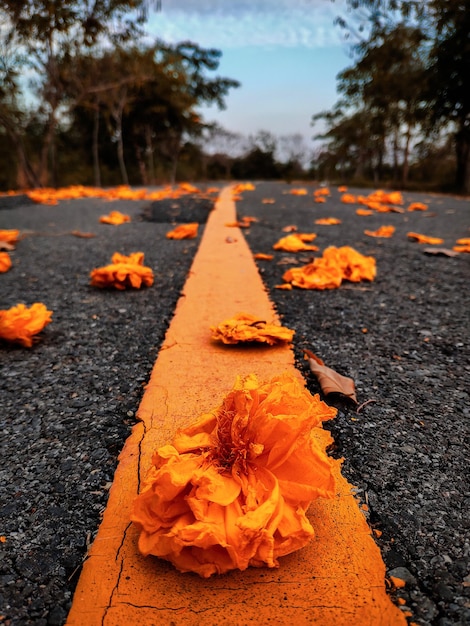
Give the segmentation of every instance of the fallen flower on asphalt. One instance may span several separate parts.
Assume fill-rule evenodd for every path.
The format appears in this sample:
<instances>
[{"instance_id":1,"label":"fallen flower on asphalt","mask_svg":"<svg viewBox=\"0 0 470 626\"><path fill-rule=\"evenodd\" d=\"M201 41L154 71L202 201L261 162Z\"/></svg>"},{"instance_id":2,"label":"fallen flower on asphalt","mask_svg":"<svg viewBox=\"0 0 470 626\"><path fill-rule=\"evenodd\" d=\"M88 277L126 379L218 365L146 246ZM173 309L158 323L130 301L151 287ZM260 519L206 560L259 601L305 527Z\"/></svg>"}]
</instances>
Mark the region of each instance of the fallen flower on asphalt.
<instances>
[{"instance_id":1,"label":"fallen flower on asphalt","mask_svg":"<svg viewBox=\"0 0 470 626\"><path fill-rule=\"evenodd\" d=\"M408 232L407 235L408 238L417 242L421 244L436 245L441 244L445 241L441 238L429 236L413 232Z\"/></svg>"},{"instance_id":2,"label":"fallen flower on asphalt","mask_svg":"<svg viewBox=\"0 0 470 626\"><path fill-rule=\"evenodd\" d=\"M354 195L350 193L344 193L341 197L341 202L348 204L353 204L357 203L357 197Z\"/></svg>"},{"instance_id":3,"label":"fallen flower on asphalt","mask_svg":"<svg viewBox=\"0 0 470 626\"><path fill-rule=\"evenodd\" d=\"M325 187L317 189L314 192L314 196L317 197L325 196L330 195L330 191L329 188Z\"/></svg>"},{"instance_id":4,"label":"fallen flower on asphalt","mask_svg":"<svg viewBox=\"0 0 470 626\"><path fill-rule=\"evenodd\" d=\"M275 199L271 198L263 198L262 200L262 204L273 204L275 203Z\"/></svg>"},{"instance_id":5,"label":"fallen flower on asphalt","mask_svg":"<svg viewBox=\"0 0 470 626\"><path fill-rule=\"evenodd\" d=\"M292 283L293 286L305 289L316 289L320 290L338 288L344 279L353 282L359 282L363 280L372 281L376 275L376 263L375 258L361 254L349 246L345 246L338 248L331 246L324 251L322 257L316 258L310 263L305 266L297 268L291 268L284 273L283 280Z\"/></svg>"},{"instance_id":6,"label":"fallen flower on asphalt","mask_svg":"<svg viewBox=\"0 0 470 626\"><path fill-rule=\"evenodd\" d=\"M456 241L456 245L453 246L453 250L457 252L459 252L470 253L470 238L461 238Z\"/></svg>"},{"instance_id":7,"label":"fallen flower on asphalt","mask_svg":"<svg viewBox=\"0 0 470 626\"><path fill-rule=\"evenodd\" d=\"M308 360L310 369L317 378L323 393L326 396L333 393L342 395L346 397L357 404L354 381L350 378L342 375L325 365L324 362L311 351L307 349L303 349L304 354Z\"/></svg>"},{"instance_id":8,"label":"fallen flower on asphalt","mask_svg":"<svg viewBox=\"0 0 470 626\"><path fill-rule=\"evenodd\" d=\"M294 232L298 230L298 227L295 225L287 225L282 228L283 233L284 232Z\"/></svg>"},{"instance_id":9,"label":"fallen flower on asphalt","mask_svg":"<svg viewBox=\"0 0 470 626\"><path fill-rule=\"evenodd\" d=\"M308 251L317 251L319 247L307 245L307 243L314 240L318 236L314 233L303 234L299 233L294 233L282 238L272 246L274 250L280 250L289 252Z\"/></svg>"},{"instance_id":10,"label":"fallen flower on asphalt","mask_svg":"<svg viewBox=\"0 0 470 626\"><path fill-rule=\"evenodd\" d=\"M288 283L282 283L284 284L275 285L275 288L281 290L291 290L293 289L292 284Z\"/></svg>"},{"instance_id":11,"label":"fallen flower on asphalt","mask_svg":"<svg viewBox=\"0 0 470 626\"><path fill-rule=\"evenodd\" d=\"M266 343L270 345L274 345L285 342L291 342L295 331L289 329L278 324L270 323L251 314L243 313L238 313L232 318L224 321L216 326L211 326L212 339L220 341L226 344L233 344L251 342L255 342Z\"/></svg>"},{"instance_id":12,"label":"fallen flower on asphalt","mask_svg":"<svg viewBox=\"0 0 470 626\"><path fill-rule=\"evenodd\" d=\"M274 257L274 255L270 254L260 253L256 253L253 255L255 259L260 260L272 260Z\"/></svg>"},{"instance_id":13,"label":"fallen flower on asphalt","mask_svg":"<svg viewBox=\"0 0 470 626\"><path fill-rule=\"evenodd\" d=\"M11 229L3 230L0 229L0 244L6 244L3 248L10 250L14 249L15 245L16 245L19 239L20 231L15 229Z\"/></svg>"},{"instance_id":14,"label":"fallen flower on asphalt","mask_svg":"<svg viewBox=\"0 0 470 626\"><path fill-rule=\"evenodd\" d=\"M348 189L347 186L339 186L338 188L338 192L343 193L347 192Z\"/></svg>"},{"instance_id":15,"label":"fallen flower on asphalt","mask_svg":"<svg viewBox=\"0 0 470 626\"><path fill-rule=\"evenodd\" d=\"M335 493L334 469L340 462L327 456L325 449L333 440L320 425L335 416L336 410L323 403L318 395L312 396L296 375L285 373L260 384L254 374L237 378L234 386L217 408L203 415L192 425L177 432L172 442L156 450L141 492L134 501L131 519L139 531L138 548L143 555L153 555L169 561L181 572L194 572L205 578L237 569L245 571L249 566L279 568L279 558L306 546L315 534L305 512L312 501L318 498L333 498Z\"/></svg>"},{"instance_id":16,"label":"fallen flower on asphalt","mask_svg":"<svg viewBox=\"0 0 470 626\"><path fill-rule=\"evenodd\" d=\"M388 238L392 237L395 231L395 227L391 225L386 226L382 226L375 231L367 230L364 231L364 235L365 234L372 237L383 238Z\"/></svg>"},{"instance_id":17,"label":"fallen flower on asphalt","mask_svg":"<svg viewBox=\"0 0 470 626\"><path fill-rule=\"evenodd\" d=\"M109 265L92 270L90 274L91 285L100 288L114 288L119 290L123 290L127 288L133 288L138 289L142 287L149 287L153 284L154 278L152 269L143 265L144 257L144 253L140 252L136 252L127 256L116 252L113 255Z\"/></svg>"},{"instance_id":18,"label":"fallen flower on asphalt","mask_svg":"<svg viewBox=\"0 0 470 626\"><path fill-rule=\"evenodd\" d=\"M420 202L415 202L413 203L412 203L408 206L407 211L424 211L428 209L428 205L425 204Z\"/></svg>"},{"instance_id":19,"label":"fallen flower on asphalt","mask_svg":"<svg viewBox=\"0 0 470 626\"><path fill-rule=\"evenodd\" d=\"M48 310L43 303L37 302L28 307L21 303L7 310L0 310L0 338L11 343L16 343L26 347L32 347L35 336L43 330L45 326L51 322L52 311Z\"/></svg>"},{"instance_id":20,"label":"fallen flower on asphalt","mask_svg":"<svg viewBox=\"0 0 470 626\"><path fill-rule=\"evenodd\" d=\"M112 211L107 215L102 215L99 219L100 223L112 225L119 225L130 222L131 220L130 216L122 213L118 211Z\"/></svg>"},{"instance_id":21,"label":"fallen flower on asphalt","mask_svg":"<svg viewBox=\"0 0 470 626\"><path fill-rule=\"evenodd\" d=\"M355 213L358 215L363 216L368 216L373 214L373 211L370 209L366 209L358 208Z\"/></svg>"},{"instance_id":22,"label":"fallen flower on asphalt","mask_svg":"<svg viewBox=\"0 0 470 626\"><path fill-rule=\"evenodd\" d=\"M315 224L322 225L334 225L341 224L341 220L337 218L331 217L328 217L324 218L319 218L315 220Z\"/></svg>"},{"instance_id":23,"label":"fallen flower on asphalt","mask_svg":"<svg viewBox=\"0 0 470 626\"><path fill-rule=\"evenodd\" d=\"M8 252L0 252L0 273L4 273L6 272L11 268L12 264L11 258Z\"/></svg>"},{"instance_id":24,"label":"fallen flower on asphalt","mask_svg":"<svg viewBox=\"0 0 470 626\"><path fill-rule=\"evenodd\" d=\"M179 240L196 238L198 233L198 222L193 223L181 224L166 234L166 238L171 239Z\"/></svg>"}]
</instances>

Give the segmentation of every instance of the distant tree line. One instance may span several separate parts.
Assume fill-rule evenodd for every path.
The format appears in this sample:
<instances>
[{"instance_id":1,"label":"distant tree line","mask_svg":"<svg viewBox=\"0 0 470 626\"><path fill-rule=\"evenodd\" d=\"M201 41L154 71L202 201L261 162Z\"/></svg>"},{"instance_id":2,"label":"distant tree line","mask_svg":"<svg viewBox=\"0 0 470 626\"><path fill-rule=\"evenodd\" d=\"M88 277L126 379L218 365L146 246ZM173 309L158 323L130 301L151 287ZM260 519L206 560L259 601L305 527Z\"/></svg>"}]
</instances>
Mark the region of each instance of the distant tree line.
<instances>
[{"instance_id":1,"label":"distant tree line","mask_svg":"<svg viewBox=\"0 0 470 626\"><path fill-rule=\"evenodd\" d=\"M152 3L141 0L101 0L97 2L82 0L51 2L47 0L0 0L3 27L0 33L0 188L55 186L76 183L100 185L129 184L154 184L157 180L174 181L178 160L191 157L190 140L201 135L205 127L196 110L201 104L215 104L221 108L230 89L240 86L237 81L208 75L218 68L221 52L214 49L204 49L191 41L172 46L161 42L148 43L143 28Z\"/></svg>"},{"instance_id":2,"label":"distant tree line","mask_svg":"<svg viewBox=\"0 0 470 626\"><path fill-rule=\"evenodd\" d=\"M312 163L314 174L321 178L377 184L386 182L396 186L407 187L414 186L444 189L470 194L470 3L457 0L431 0L423 1L393 0L347 0L348 18L337 18L350 44L354 63L338 75L338 91L341 96L334 109L313 115L312 124L322 121L327 130L314 137L322 143Z\"/></svg>"},{"instance_id":3,"label":"distant tree line","mask_svg":"<svg viewBox=\"0 0 470 626\"><path fill-rule=\"evenodd\" d=\"M322 124L322 131L314 136L317 147L312 154L301 135L277 137L265 129L247 138L204 121L198 112L200 106L213 104L224 109L227 93L240 85L236 80L215 76L222 52L187 41L176 45L150 40L143 30L151 10L159 6L158 0L61 0L0 0L0 189L81 184L107 186L120 184L151 185L181 180L246 179L294 179L313 178L330 182L470 192L470 3L457 0L346 0L347 18L337 18L351 51L352 65L337 75L339 102L330 110L314 114L311 125Z\"/></svg>"}]
</instances>

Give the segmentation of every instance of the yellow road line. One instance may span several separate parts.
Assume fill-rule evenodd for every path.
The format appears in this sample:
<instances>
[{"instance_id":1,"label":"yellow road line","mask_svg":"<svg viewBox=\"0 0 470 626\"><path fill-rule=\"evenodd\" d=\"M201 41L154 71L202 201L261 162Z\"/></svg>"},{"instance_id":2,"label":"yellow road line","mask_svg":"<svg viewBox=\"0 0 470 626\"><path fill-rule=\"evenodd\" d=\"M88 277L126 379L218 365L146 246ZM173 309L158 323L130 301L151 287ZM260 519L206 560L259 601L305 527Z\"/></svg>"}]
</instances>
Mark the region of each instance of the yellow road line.
<instances>
[{"instance_id":1,"label":"yellow road line","mask_svg":"<svg viewBox=\"0 0 470 626\"><path fill-rule=\"evenodd\" d=\"M400 626L406 624L404 616L385 593L385 569L380 553L371 536L370 530L346 480L338 475L338 493L335 499L314 502L308 511L317 536L307 547L280 559L280 569L254 568L207 579L191 574L181 574L165 561L139 555L137 548L137 532L129 521L132 504L155 448L170 442L177 428L184 427L219 404L234 383L236 375L255 373L261 381L287 370L301 376L294 366L293 352L289 346L245 348L218 345L210 340L209 327L241 311L252 313L271 321L277 318L240 229L224 226L237 218L231 190L228 186L222 192L208 222L183 292L154 367L138 413L140 421L134 428L121 453L103 520L83 568L66 626L97 626L222 625L241 626L246 624L348 626L352 624L378 626Z\"/></svg>"}]
</instances>

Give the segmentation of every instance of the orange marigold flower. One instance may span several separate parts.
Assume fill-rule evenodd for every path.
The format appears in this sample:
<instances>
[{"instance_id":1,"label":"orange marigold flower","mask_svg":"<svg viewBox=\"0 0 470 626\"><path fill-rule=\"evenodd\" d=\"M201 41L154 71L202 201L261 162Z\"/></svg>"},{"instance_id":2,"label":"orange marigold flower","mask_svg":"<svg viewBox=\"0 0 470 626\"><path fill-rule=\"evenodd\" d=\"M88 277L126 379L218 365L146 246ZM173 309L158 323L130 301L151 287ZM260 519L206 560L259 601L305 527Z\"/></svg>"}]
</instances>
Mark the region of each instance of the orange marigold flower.
<instances>
[{"instance_id":1,"label":"orange marigold flower","mask_svg":"<svg viewBox=\"0 0 470 626\"><path fill-rule=\"evenodd\" d=\"M148 287L153 284L154 278L152 269L143 265L144 257L144 253L140 252L133 253L128 256L115 252L112 257L112 261L109 265L92 270L90 274L91 285L100 288L114 288L119 290L123 290L127 288L135 288Z\"/></svg>"},{"instance_id":2,"label":"orange marigold flower","mask_svg":"<svg viewBox=\"0 0 470 626\"><path fill-rule=\"evenodd\" d=\"M221 341L226 344L236 344L242 342L254 342L267 343L272 346L279 343L292 341L293 336L295 331L289 329L278 324L269 323L253 315L241 312L237 314L232 318L224 321L216 326L211 326L212 339Z\"/></svg>"},{"instance_id":3,"label":"orange marigold flower","mask_svg":"<svg viewBox=\"0 0 470 626\"><path fill-rule=\"evenodd\" d=\"M321 196L330 195L330 192L329 188L325 187L317 189L314 192L314 196Z\"/></svg>"},{"instance_id":4,"label":"orange marigold flower","mask_svg":"<svg viewBox=\"0 0 470 626\"><path fill-rule=\"evenodd\" d=\"M139 531L138 547L142 554L156 556L169 561L180 571L196 573L205 578L237 569L244 570L250 566L279 567L279 558L305 546L315 533L305 513L313 499L334 497L335 481L333 470L339 462L326 455L325 448L333 440L321 427L322 422L335 416L336 410L322 402L318 395L312 396L296 375L285 373L261 384L253 373L245 378L237 377L235 384L219 407L203 415L193 424L177 433L171 443L156 450L141 493L134 502L131 518Z\"/></svg>"},{"instance_id":5,"label":"orange marigold flower","mask_svg":"<svg viewBox=\"0 0 470 626\"><path fill-rule=\"evenodd\" d=\"M303 234L299 233L294 233L285 237L281 238L278 242L273 245L273 249L291 252L306 251L317 251L319 247L307 245L307 242L313 241L316 237L316 233L307 233Z\"/></svg>"},{"instance_id":6,"label":"orange marigold flower","mask_svg":"<svg viewBox=\"0 0 470 626\"><path fill-rule=\"evenodd\" d=\"M338 192L343 193L347 192L347 186L339 186L338 188Z\"/></svg>"},{"instance_id":7,"label":"orange marigold flower","mask_svg":"<svg viewBox=\"0 0 470 626\"><path fill-rule=\"evenodd\" d=\"M456 252L458 252L462 253L462 252L466 253L470 253L470 243L465 244L457 245L453 246L453 250Z\"/></svg>"},{"instance_id":8,"label":"orange marigold flower","mask_svg":"<svg viewBox=\"0 0 470 626\"><path fill-rule=\"evenodd\" d=\"M0 228L0 242L8 244L11 246L15 246L19 239L20 231L15 229L11 229L1 230Z\"/></svg>"},{"instance_id":9,"label":"orange marigold flower","mask_svg":"<svg viewBox=\"0 0 470 626\"><path fill-rule=\"evenodd\" d=\"M428 209L428 205L423 203L418 202L414 202L409 205L407 209L409 211L424 211Z\"/></svg>"},{"instance_id":10,"label":"orange marigold flower","mask_svg":"<svg viewBox=\"0 0 470 626\"><path fill-rule=\"evenodd\" d=\"M102 215L99 219L100 223L108 224L113 225L120 225L131 221L130 215L126 215L118 211L112 211L107 215Z\"/></svg>"},{"instance_id":11,"label":"orange marigold flower","mask_svg":"<svg viewBox=\"0 0 470 626\"><path fill-rule=\"evenodd\" d=\"M0 310L0 339L13 343L17 343L25 347L32 347L34 337L43 330L44 327L51 322L52 311L48 310L44 304L39 302L32 304L29 308L23 304L19 304L7 310Z\"/></svg>"},{"instance_id":12,"label":"orange marigold flower","mask_svg":"<svg viewBox=\"0 0 470 626\"><path fill-rule=\"evenodd\" d=\"M382 226L378 229L376 231L366 230L364 231L364 235L365 234L372 237L383 238L387 238L391 237L394 233L395 231L395 227L391 225L386 225L388 226Z\"/></svg>"},{"instance_id":13,"label":"orange marigold flower","mask_svg":"<svg viewBox=\"0 0 470 626\"><path fill-rule=\"evenodd\" d=\"M372 281L376 274L376 260L372 257L365 256L348 246L338 248L331 246L324 251L322 257L317 258L311 263L305 266L291 268L284 273L283 280L290 283L294 286L306 289L331 289L339 287L344 279L355 283L364 280Z\"/></svg>"},{"instance_id":14,"label":"orange marigold flower","mask_svg":"<svg viewBox=\"0 0 470 626\"><path fill-rule=\"evenodd\" d=\"M334 225L341 224L341 220L337 218L333 217L328 217L324 218L319 218L315 220L315 224L324 225Z\"/></svg>"},{"instance_id":15,"label":"orange marigold flower","mask_svg":"<svg viewBox=\"0 0 470 626\"><path fill-rule=\"evenodd\" d=\"M408 232L407 235L408 238L415 241L419 243L431 245L441 244L445 241L441 238L428 236L421 234L412 232Z\"/></svg>"},{"instance_id":16,"label":"orange marigold flower","mask_svg":"<svg viewBox=\"0 0 470 626\"><path fill-rule=\"evenodd\" d=\"M346 193L341 196L341 202L349 204L352 204L357 203L357 199L355 195L348 193Z\"/></svg>"},{"instance_id":17,"label":"orange marigold flower","mask_svg":"<svg viewBox=\"0 0 470 626\"><path fill-rule=\"evenodd\" d=\"M6 252L0 252L0 273L2 273L6 272L11 268L12 264L11 258L9 254Z\"/></svg>"},{"instance_id":18,"label":"orange marigold flower","mask_svg":"<svg viewBox=\"0 0 470 626\"><path fill-rule=\"evenodd\" d=\"M179 240L196 238L198 233L198 222L193 223L181 224L166 234L166 238Z\"/></svg>"}]
</instances>

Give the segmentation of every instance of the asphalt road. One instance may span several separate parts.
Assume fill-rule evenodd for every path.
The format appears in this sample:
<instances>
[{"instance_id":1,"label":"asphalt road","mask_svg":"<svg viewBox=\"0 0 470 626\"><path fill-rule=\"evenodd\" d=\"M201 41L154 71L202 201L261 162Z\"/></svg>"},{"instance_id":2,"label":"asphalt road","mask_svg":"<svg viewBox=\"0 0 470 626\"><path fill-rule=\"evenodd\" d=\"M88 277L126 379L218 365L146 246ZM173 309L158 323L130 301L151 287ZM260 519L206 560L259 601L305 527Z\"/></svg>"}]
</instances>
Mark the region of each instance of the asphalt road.
<instances>
[{"instance_id":1,"label":"asphalt road","mask_svg":"<svg viewBox=\"0 0 470 626\"><path fill-rule=\"evenodd\" d=\"M295 330L294 347L298 365L313 392L320 390L303 357L303 348L312 349L327 365L354 379L361 411L337 401L338 417L329 424L336 442L334 456L344 457L343 472L357 488L390 574L408 581L404 588L392 591L394 599L410 610L410 620L419 625L470 625L469 411L469 371L468 329L470 254L453 257L426 254L424 245L408 240L408 231L443 237L445 248L451 248L457 238L470 236L469 199L404 193L404 209L413 200L427 203L428 211L355 215L356 205L343 204L335 187L324 204L314 203L313 186L255 182L255 190L243 192L238 204L239 217L252 216L259 220L243 232L253 252L273 253L274 260L256 262L284 324ZM35 205L24 199L0 199L0 228L19 228L25 236L12 254L13 268L0 276L0 309L41 301L54 311L53 320L32 349L1 346L0 515L0 624L64 624L86 548L96 532L120 449L134 421L134 416L204 228L202 223L196 240L176 241L164 238L176 221L193 221L197 202L190 198L163 203L158 211L146 201L117 201L111 205L94 199L62 201L57 207ZM377 259L377 277L372 283L344 283L335 291L277 290L286 268L304 264L328 246L348 245ZM155 284L146 290L117 292L93 289L89 283L89 271L108 262L114 250L125 254L143 250L146 263L155 271ZM315 232L319 252L282 253L271 249L287 225L296 225L300 232ZM132 215L131 223L116 227L97 223L99 216L113 208ZM391 239L375 239L363 232L392 224L397 229ZM333 226L315 225L315 218L334 216L342 222ZM73 229L96 234L92 239L70 235ZM299 197L288 192L306 186L309 194Z\"/></svg>"}]
</instances>

